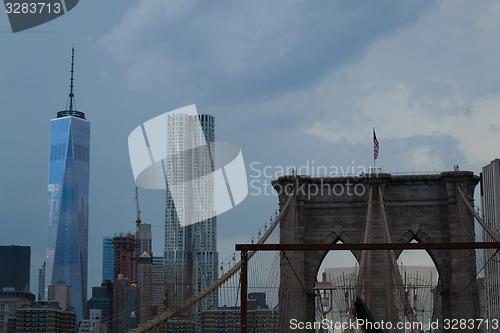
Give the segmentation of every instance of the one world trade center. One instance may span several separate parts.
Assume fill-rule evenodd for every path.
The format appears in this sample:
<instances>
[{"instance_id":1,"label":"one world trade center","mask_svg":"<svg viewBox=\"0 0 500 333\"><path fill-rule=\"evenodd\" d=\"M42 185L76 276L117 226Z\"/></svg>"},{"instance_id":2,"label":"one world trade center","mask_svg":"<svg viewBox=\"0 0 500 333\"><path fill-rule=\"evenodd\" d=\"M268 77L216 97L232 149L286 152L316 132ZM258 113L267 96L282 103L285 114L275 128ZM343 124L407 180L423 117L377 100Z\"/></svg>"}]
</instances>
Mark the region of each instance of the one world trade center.
<instances>
[{"instance_id":1,"label":"one world trade center","mask_svg":"<svg viewBox=\"0 0 500 333\"><path fill-rule=\"evenodd\" d=\"M54 285L59 282L64 282L71 287L72 298L71 303L77 314L78 322L84 318L85 305L87 297L88 235L89 201L89 167L90 123L85 117L84 113L76 110L73 89L73 79L74 49L72 55L70 93L66 110L57 112L57 117L50 122L50 145L48 199L48 219L46 261L46 285Z\"/></svg>"}]
</instances>

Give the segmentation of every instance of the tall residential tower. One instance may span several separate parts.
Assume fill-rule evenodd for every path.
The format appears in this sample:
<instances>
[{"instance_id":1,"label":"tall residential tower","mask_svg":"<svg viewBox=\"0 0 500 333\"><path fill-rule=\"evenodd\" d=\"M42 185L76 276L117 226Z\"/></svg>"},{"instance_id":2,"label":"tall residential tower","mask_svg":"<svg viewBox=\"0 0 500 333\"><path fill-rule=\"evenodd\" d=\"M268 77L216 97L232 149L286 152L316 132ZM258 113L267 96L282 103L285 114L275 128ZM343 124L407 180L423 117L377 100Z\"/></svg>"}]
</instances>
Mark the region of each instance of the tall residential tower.
<instances>
[{"instance_id":1,"label":"tall residential tower","mask_svg":"<svg viewBox=\"0 0 500 333\"><path fill-rule=\"evenodd\" d=\"M216 219L214 212L214 184L212 174L214 170L214 116L207 115L169 114L167 129L167 149L170 159L165 162L167 173L172 177L168 179L166 205L165 247L164 257L166 305L167 309L180 305L184 300L197 293L216 280L218 272L218 257L216 241ZM189 319L199 323L201 311L218 306L216 293L206 298L198 307L196 313L192 313Z\"/></svg>"},{"instance_id":2,"label":"tall residential tower","mask_svg":"<svg viewBox=\"0 0 500 333\"><path fill-rule=\"evenodd\" d=\"M85 117L84 113L76 110L73 91L73 80L74 48L72 54L70 93L66 110L59 111L56 118L51 120L50 135L49 179L48 192L48 219L46 261L46 285L54 285L58 282L64 282L72 287L72 301L79 321L83 320L87 293L88 239L89 195L89 171L90 123Z\"/></svg>"}]
</instances>

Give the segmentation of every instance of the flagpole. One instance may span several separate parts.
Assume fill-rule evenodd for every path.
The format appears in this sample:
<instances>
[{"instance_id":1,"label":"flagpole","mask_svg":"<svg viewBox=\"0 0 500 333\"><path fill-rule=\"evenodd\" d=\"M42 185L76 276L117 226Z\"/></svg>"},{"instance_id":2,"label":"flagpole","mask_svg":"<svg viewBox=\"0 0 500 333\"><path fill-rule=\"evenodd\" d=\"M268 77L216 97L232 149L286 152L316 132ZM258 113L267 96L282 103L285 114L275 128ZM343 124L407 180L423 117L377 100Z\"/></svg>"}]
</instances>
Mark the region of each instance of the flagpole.
<instances>
[{"instance_id":1,"label":"flagpole","mask_svg":"<svg viewBox=\"0 0 500 333\"><path fill-rule=\"evenodd\" d=\"M377 161L376 163L377 159L375 157L375 150L373 153L373 173L377 173ZM375 127L373 127L373 137L375 140Z\"/></svg>"},{"instance_id":2,"label":"flagpole","mask_svg":"<svg viewBox=\"0 0 500 333\"><path fill-rule=\"evenodd\" d=\"M376 170L376 163L375 152L373 155L373 163L374 161L373 166L373 171L375 174ZM373 135L375 135L375 130L373 126Z\"/></svg>"}]
</instances>

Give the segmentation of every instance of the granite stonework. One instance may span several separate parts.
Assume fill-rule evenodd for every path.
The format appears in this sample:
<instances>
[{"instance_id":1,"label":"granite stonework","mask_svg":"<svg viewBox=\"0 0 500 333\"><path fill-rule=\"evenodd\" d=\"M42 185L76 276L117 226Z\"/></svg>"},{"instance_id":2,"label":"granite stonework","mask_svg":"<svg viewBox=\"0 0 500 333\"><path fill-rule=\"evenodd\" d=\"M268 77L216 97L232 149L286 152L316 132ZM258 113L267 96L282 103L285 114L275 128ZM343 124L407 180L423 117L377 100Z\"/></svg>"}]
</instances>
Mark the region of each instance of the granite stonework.
<instances>
[{"instance_id":1,"label":"granite stonework","mask_svg":"<svg viewBox=\"0 0 500 333\"><path fill-rule=\"evenodd\" d=\"M408 243L414 240L425 243L438 242L474 242L474 220L459 197L456 187L461 186L471 197L480 178L471 172L454 171L437 174L408 175L372 174L355 177L315 178L307 176L284 176L273 182L274 188L278 191L280 202L284 204L291 192L295 191L293 201L280 225L280 243L316 244L321 243L361 243L366 219L369 188L373 188L372 223L369 242L384 243L379 202L378 186L382 188L383 195L393 242ZM428 253L436 265L440 278L435 305L435 317L441 320L447 318L468 319L480 318L478 289L475 281L476 271L474 250L429 250ZM280 306L280 332L288 332L290 319L311 322L315 320L314 301L315 296L313 290L319 268L328 251L288 251L281 258L281 274L279 302ZM363 299L376 321L398 321L400 313L395 308L396 290L391 273L391 266L387 250L369 251ZM354 251L354 255L359 262L362 251Z\"/></svg>"}]
</instances>

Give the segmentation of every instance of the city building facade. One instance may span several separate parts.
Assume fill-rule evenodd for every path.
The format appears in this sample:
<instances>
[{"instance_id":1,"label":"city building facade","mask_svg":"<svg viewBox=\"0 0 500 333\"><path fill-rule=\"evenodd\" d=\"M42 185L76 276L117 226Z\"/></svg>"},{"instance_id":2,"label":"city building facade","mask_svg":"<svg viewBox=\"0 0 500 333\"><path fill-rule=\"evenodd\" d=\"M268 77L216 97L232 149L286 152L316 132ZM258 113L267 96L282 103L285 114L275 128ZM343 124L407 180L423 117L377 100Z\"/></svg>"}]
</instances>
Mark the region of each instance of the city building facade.
<instances>
[{"instance_id":1,"label":"city building facade","mask_svg":"<svg viewBox=\"0 0 500 333\"><path fill-rule=\"evenodd\" d=\"M261 293L253 293L254 298L249 298L247 305L247 331L258 333L274 333L279 331L279 324L278 309L269 309L265 304L265 295L263 299ZM219 308L203 311L201 314L201 331L204 333L216 333L220 332L235 333L240 332L241 326L241 307L232 307L224 306ZM257 302L264 302L260 304L264 307L257 306Z\"/></svg>"},{"instance_id":2,"label":"city building facade","mask_svg":"<svg viewBox=\"0 0 500 333\"><path fill-rule=\"evenodd\" d=\"M488 165L483 167L481 175L481 188L480 186L483 216L483 219L490 228L498 234L500 229L500 159L495 159ZM484 258L486 265L484 271L484 288L485 314L485 319L490 318L500 318L500 264L499 266L500 257L495 249L484 249ZM483 231L483 241L490 242L494 241L490 235ZM490 327L486 329L488 333L496 331Z\"/></svg>"},{"instance_id":3,"label":"city building facade","mask_svg":"<svg viewBox=\"0 0 500 333\"><path fill-rule=\"evenodd\" d=\"M136 241L135 236L131 234L127 234L113 237L114 261L114 280L116 280L119 274L122 274L124 278L128 279L130 281L135 281L135 253Z\"/></svg>"},{"instance_id":4,"label":"city building facade","mask_svg":"<svg viewBox=\"0 0 500 333\"><path fill-rule=\"evenodd\" d=\"M48 218L46 260L46 286L55 284L59 281L63 281L72 287L72 293L73 305L80 321L82 319L87 296L88 244L89 195L90 143L90 123L85 117L84 113L76 110L73 91L73 63L72 61L71 76L71 87L68 105L66 110L57 112L57 117L50 121L50 147L48 193Z\"/></svg>"},{"instance_id":5,"label":"city building facade","mask_svg":"<svg viewBox=\"0 0 500 333\"><path fill-rule=\"evenodd\" d=\"M108 280L112 282L114 279L114 258L113 241L113 237L103 237L103 243L102 266L102 282Z\"/></svg>"},{"instance_id":6,"label":"city building facade","mask_svg":"<svg viewBox=\"0 0 500 333\"><path fill-rule=\"evenodd\" d=\"M121 274L119 274L113 285L113 333L121 333L126 332L133 327L137 327L139 319L138 317L139 301L139 290L134 283L130 283L128 279Z\"/></svg>"},{"instance_id":7,"label":"city building facade","mask_svg":"<svg viewBox=\"0 0 500 333\"><path fill-rule=\"evenodd\" d=\"M0 291L4 288L12 288L16 291L29 291L30 275L30 264L31 248L28 246L0 246L0 266L2 270L2 274L0 274Z\"/></svg>"},{"instance_id":8,"label":"city building facade","mask_svg":"<svg viewBox=\"0 0 500 333\"><path fill-rule=\"evenodd\" d=\"M136 237L137 241L136 252L136 256L138 257L143 253L145 252L152 256L152 237L151 224L142 223L137 226Z\"/></svg>"},{"instance_id":9,"label":"city building facade","mask_svg":"<svg viewBox=\"0 0 500 333\"><path fill-rule=\"evenodd\" d=\"M39 270L38 289L38 301L41 301L45 300L45 288L46 266L46 262L44 262L42 266Z\"/></svg>"},{"instance_id":10,"label":"city building facade","mask_svg":"<svg viewBox=\"0 0 500 333\"><path fill-rule=\"evenodd\" d=\"M92 318L91 317L92 310L99 310L101 314L101 321L107 328L108 333L113 331L113 283L109 280L104 281L100 287L92 287L92 298L89 299L87 303L87 314L88 318Z\"/></svg>"},{"instance_id":11,"label":"city building facade","mask_svg":"<svg viewBox=\"0 0 500 333\"><path fill-rule=\"evenodd\" d=\"M165 307L167 309L180 305L183 301L202 290L218 278L218 257L216 239L216 219L214 212L213 178L211 177L214 167L213 155L214 129L214 117L210 115L169 114L167 126L167 155L173 157L164 162L168 178L166 205L164 264L166 296ZM202 311L218 307L217 293L213 293L198 304L195 313L187 314L200 328L200 315Z\"/></svg>"},{"instance_id":12,"label":"city building facade","mask_svg":"<svg viewBox=\"0 0 500 333\"><path fill-rule=\"evenodd\" d=\"M48 301L57 301L62 309L66 310L72 306L72 287L61 281L60 281L54 285L48 285Z\"/></svg>"},{"instance_id":13,"label":"city building facade","mask_svg":"<svg viewBox=\"0 0 500 333\"><path fill-rule=\"evenodd\" d=\"M196 331L196 326L194 322L190 320L183 319L177 318L173 318L175 319L170 320L162 327L159 330L160 333L195 333Z\"/></svg>"},{"instance_id":14,"label":"city building facade","mask_svg":"<svg viewBox=\"0 0 500 333\"><path fill-rule=\"evenodd\" d=\"M145 251L136 259L137 277L137 286L140 291L140 309L138 310L139 322L142 323L153 318L157 311L154 307L152 295L152 257Z\"/></svg>"},{"instance_id":15,"label":"city building facade","mask_svg":"<svg viewBox=\"0 0 500 333\"><path fill-rule=\"evenodd\" d=\"M60 308L58 302L54 301L38 301L30 305L26 305L21 307L16 310L15 333L34 332L59 333L77 333L77 314L72 311L65 311Z\"/></svg>"},{"instance_id":16,"label":"city building facade","mask_svg":"<svg viewBox=\"0 0 500 333\"><path fill-rule=\"evenodd\" d=\"M102 323L102 315L101 310L95 309L91 309L89 313L89 319L82 321L80 325L79 326L78 332L81 333L107 333L107 329L105 324Z\"/></svg>"},{"instance_id":17,"label":"city building facade","mask_svg":"<svg viewBox=\"0 0 500 333\"><path fill-rule=\"evenodd\" d=\"M155 310L157 315L165 310L164 305L165 299L164 264L164 260L162 256L153 256L152 261L152 297Z\"/></svg>"},{"instance_id":18,"label":"city building facade","mask_svg":"<svg viewBox=\"0 0 500 333\"><path fill-rule=\"evenodd\" d=\"M222 332L235 333L240 332L241 326L241 307L222 306L214 309L206 310L201 313L201 331L204 333L214 333L224 331ZM253 313L256 307L256 302L250 299L247 303L247 330L250 332L254 332L253 328L254 326L254 317Z\"/></svg>"},{"instance_id":19,"label":"city building facade","mask_svg":"<svg viewBox=\"0 0 500 333\"><path fill-rule=\"evenodd\" d=\"M0 292L0 333L9 333L13 331L13 329L9 327L9 321L15 321L16 309L21 307L25 305L29 305L33 303L35 299L35 295L28 292L22 291L16 291L11 288L3 288Z\"/></svg>"}]
</instances>

